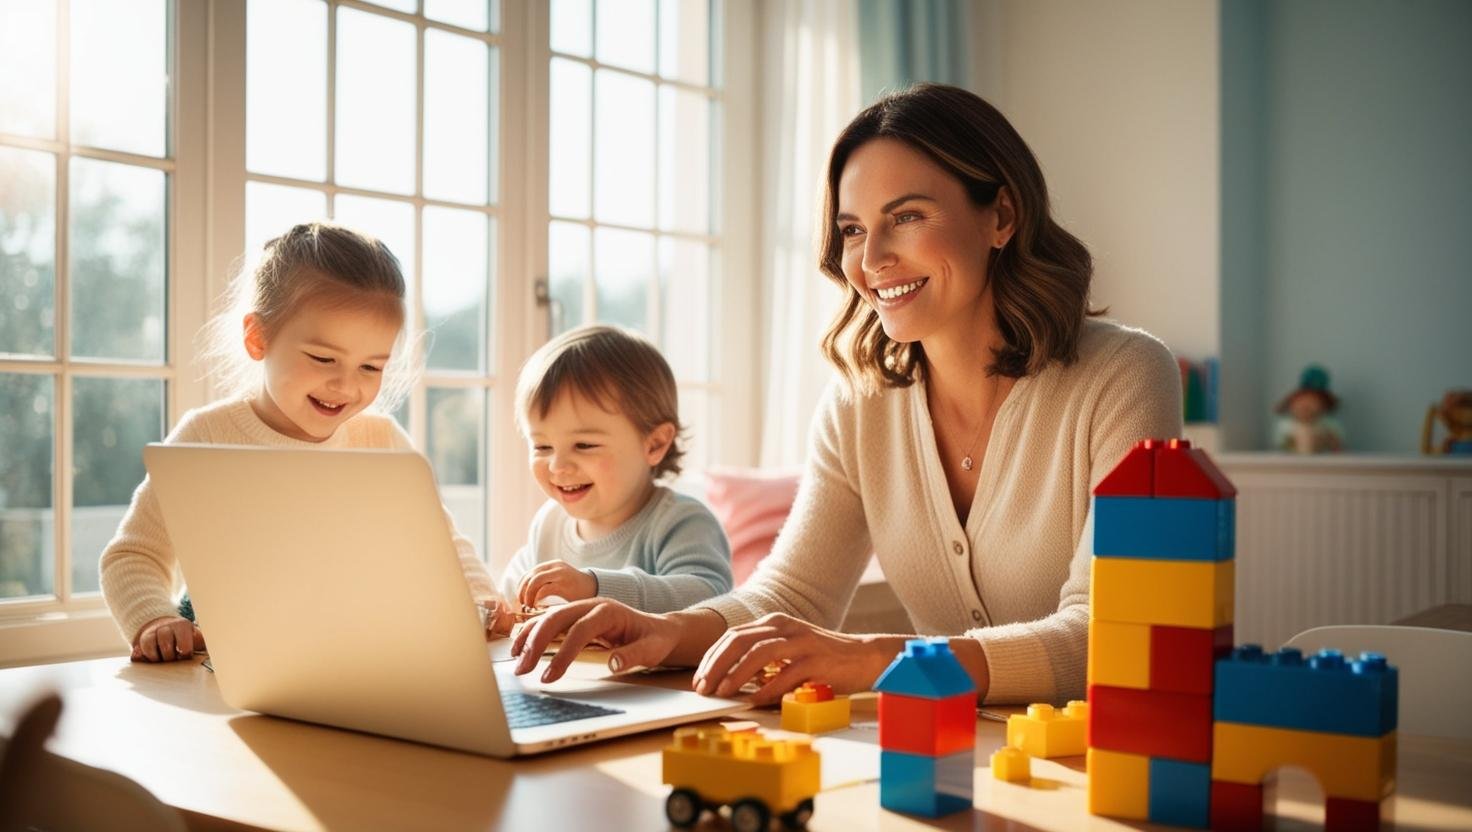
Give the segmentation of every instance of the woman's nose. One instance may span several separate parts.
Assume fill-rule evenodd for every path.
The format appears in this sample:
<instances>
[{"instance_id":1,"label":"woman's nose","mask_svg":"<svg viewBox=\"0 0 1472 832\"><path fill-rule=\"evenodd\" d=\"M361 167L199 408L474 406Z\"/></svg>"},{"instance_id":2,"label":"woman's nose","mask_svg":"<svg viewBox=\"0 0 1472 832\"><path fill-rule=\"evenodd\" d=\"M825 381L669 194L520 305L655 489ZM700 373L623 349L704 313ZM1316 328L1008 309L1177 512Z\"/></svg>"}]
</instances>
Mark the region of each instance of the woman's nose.
<instances>
[{"instance_id":1,"label":"woman's nose","mask_svg":"<svg viewBox=\"0 0 1472 832\"><path fill-rule=\"evenodd\" d=\"M896 264L897 258L887 235L881 232L873 232L866 236L861 266L864 272L870 275L876 275Z\"/></svg>"}]
</instances>

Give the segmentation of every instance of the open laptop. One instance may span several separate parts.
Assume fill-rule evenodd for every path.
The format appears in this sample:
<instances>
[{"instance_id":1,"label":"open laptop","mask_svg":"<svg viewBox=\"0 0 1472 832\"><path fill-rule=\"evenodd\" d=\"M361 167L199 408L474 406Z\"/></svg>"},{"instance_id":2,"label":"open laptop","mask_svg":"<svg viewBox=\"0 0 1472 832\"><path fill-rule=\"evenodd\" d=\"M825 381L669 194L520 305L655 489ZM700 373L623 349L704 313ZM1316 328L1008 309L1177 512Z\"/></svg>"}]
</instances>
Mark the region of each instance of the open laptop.
<instances>
[{"instance_id":1,"label":"open laptop","mask_svg":"<svg viewBox=\"0 0 1472 832\"><path fill-rule=\"evenodd\" d=\"M494 661L455 552L433 474L425 458L414 452L150 444L143 456L202 628L223 698L233 707L500 757L531 753L731 713L749 706L741 702L609 680L605 671L546 685L511 675L511 661Z\"/></svg>"}]
</instances>

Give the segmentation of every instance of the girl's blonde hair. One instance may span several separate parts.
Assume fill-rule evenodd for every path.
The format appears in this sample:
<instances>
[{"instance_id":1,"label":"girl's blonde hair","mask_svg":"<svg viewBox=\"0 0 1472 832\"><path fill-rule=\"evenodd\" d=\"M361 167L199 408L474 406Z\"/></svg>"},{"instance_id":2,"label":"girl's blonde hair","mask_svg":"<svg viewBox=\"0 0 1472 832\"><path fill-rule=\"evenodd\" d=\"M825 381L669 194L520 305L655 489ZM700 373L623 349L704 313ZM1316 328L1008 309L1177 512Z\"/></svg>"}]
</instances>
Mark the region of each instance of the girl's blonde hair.
<instances>
[{"instance_id":1,"label":"girl's blonde hair","mask_svg":"<svg viewBox=\"0 0 1472 832\"><path fill-rule=\"evenodd\" d=\"M200 355L207 375L219 397L247 396L259 389L262 380L260 362L251 360L243 345L243 320L248 313L258 316L268 342L295 312L310 303L367 310L401 322L401 330L383 374L383 383L372 409L387 413L395 410L413 386L418 364L417 340L409 338L405 280L398 260L380 239L327 221L298 224L286 233L267 242L254 258L244 262L217 304L215 313L200 335Z\"/></svg>"},{"instance_id":2,"label":"girl's blonde hair","mask_svg":"<svg viewBox=\"0 0 1472 832\"><path fill-rule=\"evenodd\" d=\"M606 410L622 414L645 436L666 422L675 426L675 436L662 460L653 469L654 478L681 473L681 435L685 430L678 417L678 393L672 369L656 347L637 333L614 326L589 325L569 330L541 347L528 360L520 372L515 397L515 410L518 426L524 436L529 434L527 418L534 410L544 418L559 394L568 388Z\"/></svg>"}]
</instances>

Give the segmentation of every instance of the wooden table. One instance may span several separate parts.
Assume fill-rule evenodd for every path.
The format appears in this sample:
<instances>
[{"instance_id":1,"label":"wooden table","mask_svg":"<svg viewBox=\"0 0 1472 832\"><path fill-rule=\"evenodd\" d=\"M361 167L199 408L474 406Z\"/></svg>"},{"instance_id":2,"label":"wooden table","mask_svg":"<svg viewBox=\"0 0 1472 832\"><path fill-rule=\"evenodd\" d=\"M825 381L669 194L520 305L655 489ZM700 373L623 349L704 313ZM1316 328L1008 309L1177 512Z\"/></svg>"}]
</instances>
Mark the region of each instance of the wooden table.
<instances>
[{"instance_id":1,"label":"wooden table","mask_svg":"<svg viewBox=\"0 0 1472 832\"><path fill-rule=\"evenodd\" d=\"M236 711L223 704L213 677L196 662L166 665L131 664L124 659L99 660L0 670L0 732L9 735L17 715L44 688L59 690L66 706L50 749L63 756L125 774L183 813L192 828L343 829L665 829L659 751L670 735L664 730L515 761L501 761L409 743ZM1140 826L1087 815L1082 757L1033 762L1033 788L995 781L988 768L989 755L1003 743L1004 725L991 719L978 720L976 810L930 823L883 811L878 808L876 728L873 699L856 702L853 728L817 741L824 754L826 790L817 797L812 829L1128 829ZM1399 748L1399 790L1393 810L1399 825L1428 829L1472 829L1472 742L1403 735ZM1280 779L1276 811L1283 819L1278 828L1309 828L1322 820L1322 794L1307 776L1288 770ZM779 714L766 709L741 715L776 728ZM678 685L680 673L662 679Z\"/></svg>"}]
</instances>

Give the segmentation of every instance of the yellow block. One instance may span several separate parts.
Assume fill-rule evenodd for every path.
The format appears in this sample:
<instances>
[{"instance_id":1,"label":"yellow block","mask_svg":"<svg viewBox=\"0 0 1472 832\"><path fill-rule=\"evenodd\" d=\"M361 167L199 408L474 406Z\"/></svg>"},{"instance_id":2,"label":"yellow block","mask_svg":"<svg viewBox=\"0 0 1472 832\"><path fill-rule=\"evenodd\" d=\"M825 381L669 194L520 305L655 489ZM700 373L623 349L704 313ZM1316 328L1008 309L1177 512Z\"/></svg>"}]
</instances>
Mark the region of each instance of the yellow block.
<instances>
[{"instance_id":1,"label":"yellow block","mask_svg":"<svg viewBox=\"0 0 1472 832\"><path fill-rule=\"evenodd\" d=\"M1089 811L1093 814L1124 819L1147 820L1149 813L1149 758L1145 756L1090 748L1087 752L1088 798Z\"/></svg>"},{"instance_id":2,"label":"yellow block","mask_svg":"<svg viewBox=\"0 0 1472 832\"><path fill-rule=\"evenodd\" d=\"M1396 766L1396 733L1392 732L1378 738L1220 722L1214 724L1212 779L1249 785L1261 783L1268 774L1283 766L1298 766L1314 774L1326 796L1365 801L1379 801L1394 790Z\"/></svg>"},{"instance_id":3,"label":"yellow block","mask_svg":"<svg viewBox=\"0 0 1472 832\"><path fill-rule=\"evenodd\" d=\"M1233 560L1216 562L1094 557L1092 566L1091 618L1102 621L1204 628L1214 628L1233 623L1234 586L1235 572Z\"/></svg>"},{"instance_id":4,"label":"yellow block","mask_svg":"<svg viewBox=\"0 0 1472 832\"><path fill-rule=\"evenodd\" d=\"M801 701L794 692L784 695L781 707L781 726L783 730L813 734L843 729L850 727L851 721L851 704L848 696L838 696L828 701L808 702Z\"/></svg>"},{"instance_id":5,"label":"yellow block","mask_svg":"<svg viewBox=\"0 0 1472 832\"><path fill-rule=\"evenodd\" d=\"M1022 751L1014 747L1004 746L992 754L990 761L993 776L999 780L1016 783L1027 783L1031 780L1030 767L1030 757Z\"/></svg>"},{"instance_id":6,"label":"yellow block","mask_svg":"<svg viewBox=\"0 0 1472 832\"><path fill-rule=\"evenodd\" d=\"M1149 625L1092 619L1089 626L1087 678L1089 684L1138 689L1150 689L1150 655L1151 637Z\"/></svg>"},{"instance_id":7,"label":"yellow block","mask_svg":"<svg viewBox=\"0 0 1472 832\"><path fill-rule=\"evenodd\" d=\"M1027 713L1011 715L1007 723L1007 745L1020 750L1031 756L1047 759L1084 754L1087 746L1088 704L1082 701L1071 701L1061 712L1046 704L1030 704Z\"/></svg>"},{"instance_id":8,"label":"yellow block","mask_svg":"<svg viewBox=\"0 0 1472 832\"><path fill-rule=\"evenodd\" d=\"M756 797L765 802L775 814L790 811L802 800L813 797L820 789L821 767L820 754L812 749L811 740L770 740L758 731L731 732L723 728L682 728L675 731L674 742L662 751L663 780L666 784L695 791L704 802L727 804L744 797Z\"/></svg>"}]
</instances>

